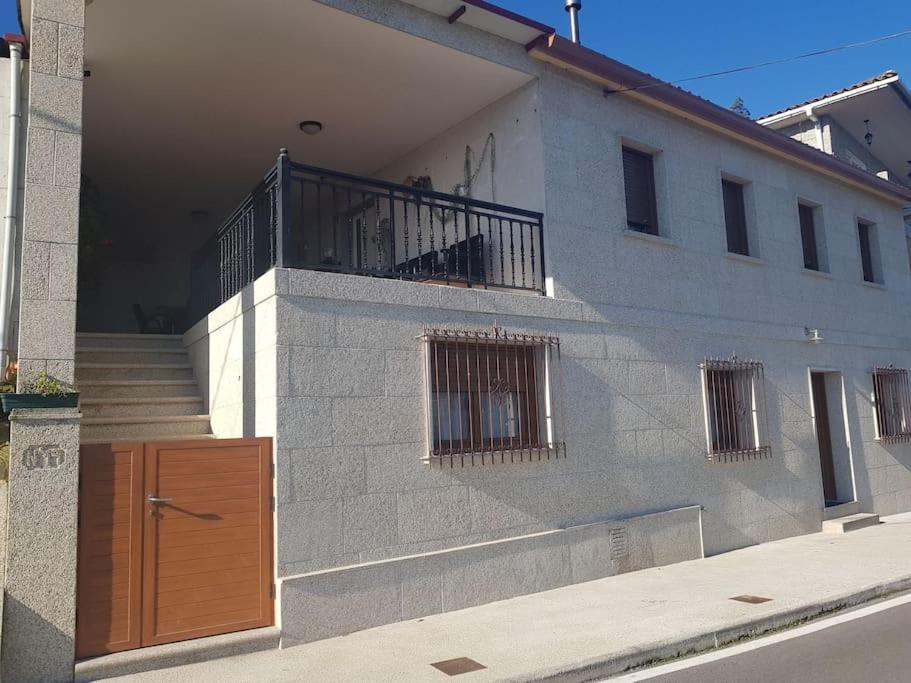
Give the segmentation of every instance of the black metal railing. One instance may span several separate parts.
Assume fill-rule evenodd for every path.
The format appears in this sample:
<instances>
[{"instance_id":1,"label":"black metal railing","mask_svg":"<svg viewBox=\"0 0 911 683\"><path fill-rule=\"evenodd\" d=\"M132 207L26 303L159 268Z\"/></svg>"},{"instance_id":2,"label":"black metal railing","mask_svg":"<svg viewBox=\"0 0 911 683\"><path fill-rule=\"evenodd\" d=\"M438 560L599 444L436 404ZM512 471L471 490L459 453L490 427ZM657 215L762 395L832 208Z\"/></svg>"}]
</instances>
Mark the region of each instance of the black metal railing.
<instances>
[{"instance_id":1,"label":"black metal railing","mask_svg":"<svg viewBox=\"0 0 911 683\"><path fill-rule=\"evenodd\" d=\"M454 195L342 173L291 162L284 149L277 163L193 258L192 307L195 320L204 315L272 267L300 268L420 281L544 292L543 217L540 213Z\"/></svg>"}]
</instances>

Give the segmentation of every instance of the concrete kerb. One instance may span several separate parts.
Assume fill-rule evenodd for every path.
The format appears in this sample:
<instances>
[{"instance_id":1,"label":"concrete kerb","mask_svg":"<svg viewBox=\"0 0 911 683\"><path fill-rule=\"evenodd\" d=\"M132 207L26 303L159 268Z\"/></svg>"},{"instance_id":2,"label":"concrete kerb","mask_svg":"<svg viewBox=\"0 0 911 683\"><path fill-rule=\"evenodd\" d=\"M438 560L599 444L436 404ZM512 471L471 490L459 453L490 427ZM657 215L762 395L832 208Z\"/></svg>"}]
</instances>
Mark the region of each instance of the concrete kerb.
<instances>
[{"instance_id":1,"label":"concrete kerb","mask_svg":"<svg viewBox=\"0 0 911 683\"><path fill-rule=\"evenodd\" d=\"M794 626L811 619L846 609L887 596L911 590L911 575L900 579L845 593L818 603L793 608L756 618L745 619L723 630L693 635L684 634L671 641L657 641L648 646L632 648L579 662L569 667L561 667L503 679L514 683L537 681L551 681L563 683L592 681L680 657L694 655L733 644L746 638L756 637L781 629Z\"/></svg>"},{"instance_id":2,"label":"concrete kerb","mask_svg":"<svg viewBox=\"0 0 911 683\"><path fill-rule=\"evenodd\" d=\"M275 649L279 646L280 628L273 626L265 628L238 632L105 655L76 662L74 682L80 683L159 670L222 658Z\"/></svg>"}]
</instances>

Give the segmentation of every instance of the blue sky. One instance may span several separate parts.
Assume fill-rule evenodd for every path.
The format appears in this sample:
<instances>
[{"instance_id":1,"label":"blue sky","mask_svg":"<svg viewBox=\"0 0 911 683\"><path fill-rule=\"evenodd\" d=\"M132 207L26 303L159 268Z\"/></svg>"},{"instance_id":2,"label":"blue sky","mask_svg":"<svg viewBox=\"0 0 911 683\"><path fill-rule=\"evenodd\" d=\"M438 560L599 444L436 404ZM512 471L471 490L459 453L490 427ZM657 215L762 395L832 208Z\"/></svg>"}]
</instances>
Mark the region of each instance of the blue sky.
<instances>
[{"instance_id":1,"label":"blue sky","mask_svg":"<svg viewBox=\"0 0 911 683\"><path fill-rule=\"evenodd\" d=\"M907 0L799 2L788 0L743 3L717 0L620 2L616 0L584 0L580 26L584 45L668 81L870 39L911 29L911 3ZM892 68L900 72L911 86L911 36L881 44L740 74L685 84L681 86L726 107L740 95L755 117L865 79ZM569 30L563 0L493 0L498 4L557 28L564 36Z\"/></svg>"},{"instance_id":2,"label":"blue sky","mask_svg":"<svg viewBox=\"0 0 911 683\"><path fill-rule=\"evenodd\" d=\"M797 3L792 0L767 0L762 3L733 3L728 0L621 2L614 0L584 0L582 34L585 45L662 78L672 80L869 39L911 28L911 3L906 0L878 0L874 2L832 0L822 3ZM739 94L753 114L757 116L864 79L888 69L897 69L911 85L911 36L877 45L750 72L686 84L686 88L727 107ZM562 0L495 0L499 4L567 32L567 19ZM19 32L14 0L0 0L0 31Z\"/></svg>"}]
</instances>

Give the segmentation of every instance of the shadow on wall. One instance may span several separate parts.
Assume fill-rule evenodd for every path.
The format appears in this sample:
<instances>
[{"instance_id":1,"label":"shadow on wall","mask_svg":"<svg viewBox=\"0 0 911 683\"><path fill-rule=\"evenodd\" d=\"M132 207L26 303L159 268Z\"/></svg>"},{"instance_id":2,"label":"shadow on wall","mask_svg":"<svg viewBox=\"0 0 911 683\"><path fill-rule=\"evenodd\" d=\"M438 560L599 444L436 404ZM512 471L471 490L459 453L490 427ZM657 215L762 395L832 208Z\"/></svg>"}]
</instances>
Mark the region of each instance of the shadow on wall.
<instances>
[{"instance_id":1,"label":"shadow on wall","mask_svg":"<svg viewBox=\"0 0 911 683\"><path fill-rule=\"evenodd\" d=\"M3 679L20 683L60 683L72 681L75 642L72 634L64 633L30 608L7 593L3 605L3 624L14 626L3 630L0 663Z\"/></svg>"},{"instance_id":2,"label":"shadow on wall","mask_svg":"<svg viewBox=\"0 0 911 683\"><path fill-rule=\"evenodd\" d=\"M373 434L358 443L378 446L300 450L293 455L291 497L282 501L306 509L344 510L345 521L337 523L337 541L300 536L283 559L284 572L305 572L333 566L344 548L346 561L372 561L399 555L638 515L690 505L705 506L706 552L711 554L787 536L818 531L823 511L817 451L809 414L802 408L799 431L774 439L771 459L729 464L706 462L697 350L717 348L719 342L708 334L685 347L678 342L670 357L650 333L625 336L614 326L561 320L558 331L564 342L565 401L567 458L541 462L496 464L471 467L428 466L421 461L427 450L414 428L390 435ZM384 348L397 359L396 368L412 382L396 382L396 387L408 386L383 422L423 421L421 348L415 340L423 324L485 326L477 314L455 314L451 311L384 309L384 339L369 338L366 330L376 330L377 314L365 305L346 308L343 319L349 334L344 343L353 348ZM529 319L500 317L497 321L514 332L542 333L527 327ZM776 401L768 405L770 434L780 434L783 428ZM356 467L366 469L370 487L361 490L350 480ZM768 392L801 405L807 396L793 398L771 383ZM667 378L671 364L680 374L671 384ZM318 451L333 451L324 468L316 466L330 456ZM654 387L644 380L656 372ZM321 482L306 474L332 479ZM668 358L659 362L634 359ZM605 345L614 357L605 358ZM358 512L366 505L373 513Z\"/></svg>"},{"instance_id":3,"label":"shadow on wall","mask_svg":"<svg viewBox=\"0 0 911 683\"><path fill-rule=\"evenodd\" d=\"M905 442L886 443L875 439L876 408L872 399L873 386L871 376L867 373L853 377L854 393L856 397L855 404L868 406L867 413L864 417L866 429L859 432L860 436L854 443L859 443L860 449L854 446L854 464L857 499L862 503L862 511L876 513L883 516L911 510L911 443Z\"/></svg>"},{"instance_id":4,"label":"shadow on wall","mask_svg":"<svg viewBox=\"0 0 911 683\"><path fill-rule=\"evenodd\" d=\"M241 357L242 379L241 397L242 401L242 437L256 437L256 386L257 382L256 321L253 286L247 286L241 293L242 317L242 353Z\"/></svg>"},{"instance_id":5,"label":"shadow on wall","mask_svg":"<svg viewBox=\"0 0 911 683\"><path fill-rule=\"evenodd\" d=\"M215 436L220 438L257 437L257 414L256 397L258 373L256 347L257 325L253 286L248 286L197 324L202 327L198 332L191 327L192 336L189 345L189 351Z\"/></svg>"}]
</instances>

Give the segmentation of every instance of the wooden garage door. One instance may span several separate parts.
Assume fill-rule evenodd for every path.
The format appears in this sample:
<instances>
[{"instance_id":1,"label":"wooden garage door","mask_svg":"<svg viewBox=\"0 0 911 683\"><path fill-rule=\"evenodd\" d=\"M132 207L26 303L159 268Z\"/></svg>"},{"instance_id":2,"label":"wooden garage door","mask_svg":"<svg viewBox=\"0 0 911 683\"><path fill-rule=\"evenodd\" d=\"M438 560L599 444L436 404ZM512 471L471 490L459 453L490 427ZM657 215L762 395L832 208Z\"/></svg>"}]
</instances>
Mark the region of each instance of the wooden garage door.
<instances>
[{"instance_id":1,"label":"wooden garage door","mask_svg":"<svg viewBox=\"0 0 911 683\"><path fill-rule=\"evenodd\" d=\"M271 625L273 617L272 585L271 446L269 439L244 439L85 446L82 451L79 588L77 619L77 656L86 656Z\"/></svg>"}]
</instances>

